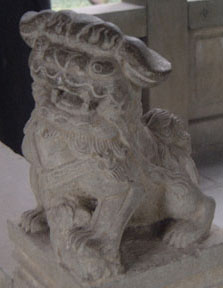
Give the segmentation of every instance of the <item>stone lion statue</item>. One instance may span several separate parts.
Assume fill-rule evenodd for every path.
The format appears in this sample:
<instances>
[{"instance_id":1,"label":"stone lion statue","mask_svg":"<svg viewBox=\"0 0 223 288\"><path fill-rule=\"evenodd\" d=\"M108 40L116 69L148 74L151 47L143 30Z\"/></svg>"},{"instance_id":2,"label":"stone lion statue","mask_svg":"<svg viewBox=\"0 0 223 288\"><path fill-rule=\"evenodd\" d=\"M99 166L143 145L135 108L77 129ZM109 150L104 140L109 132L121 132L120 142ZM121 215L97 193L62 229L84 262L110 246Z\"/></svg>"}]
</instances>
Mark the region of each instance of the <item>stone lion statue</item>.
<instances>
[{"instance_id":1,"label":"stone lion statue","mask_svg":"<svg viewBox=\"0 0 223 288\"><path fill-rule=\"evenodd\" d=\"M215 207L214 200L202 194L199 188L197 172L193 161L190 156L190 138L179 118L166 111L157 108L142 116L141 93L142 87L152 87L166 79L171 70L171 64L136 38L125 36L117 26L103 21L96 17L68 11L55 12L47 10L39 13L29 12L22 17L20 27L22 37L32 49L29 60L29 64L33 81L33 95L36 105L24 130L25 135L22 147L24 155L30 164L30 182L37 201L37 208L22 214L21 225L27 233L35 233L49 229L51 243L58 261L72 273L84 281L95 281L123 272L120 258L119 247L125 227L148 225L167 218L173 219L162 240L178 248L183 248L206 237L212 223Z\"/></svg>"}]
</instances>

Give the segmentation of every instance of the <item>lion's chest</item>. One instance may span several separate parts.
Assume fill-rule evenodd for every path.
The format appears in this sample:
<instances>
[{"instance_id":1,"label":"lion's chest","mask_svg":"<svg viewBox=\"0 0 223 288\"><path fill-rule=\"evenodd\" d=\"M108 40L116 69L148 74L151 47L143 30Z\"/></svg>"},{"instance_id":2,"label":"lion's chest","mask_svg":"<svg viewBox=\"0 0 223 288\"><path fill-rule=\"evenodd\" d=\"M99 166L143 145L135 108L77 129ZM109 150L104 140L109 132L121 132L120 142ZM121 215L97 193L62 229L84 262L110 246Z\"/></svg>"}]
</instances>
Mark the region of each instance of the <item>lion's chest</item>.
<instances>
[{"instance_id":1,"label":"lion's chest","mask_svg":"<svg viewBox=\"0 0 223 288\"><path fill-rule=\"evenodd\" d=\"M72 154L68 146L66 137L60 131L49 124L39 121L37 121L29 130L24 140L25 151L24 152L26 158L30 159L34 166L41 166L41 168L46 170L55 168L59 166L67 163L71 161L75 158Z\"/></svg>"},{"instance_id":2,"label":"lion's chest","mask_svg":"<svg viewBox=\"0 0 223 288\"><path fill-rule=\"evenodd\" d=\"M52 129L46 127L41 130L43 131L39 131L35 133L35 141L38 152L42 166L45 168L50 169L59 166L68 162L72 159L72 156L70 151L65 140L59 132L55 133Z\"/></svg>"}]
</instances>

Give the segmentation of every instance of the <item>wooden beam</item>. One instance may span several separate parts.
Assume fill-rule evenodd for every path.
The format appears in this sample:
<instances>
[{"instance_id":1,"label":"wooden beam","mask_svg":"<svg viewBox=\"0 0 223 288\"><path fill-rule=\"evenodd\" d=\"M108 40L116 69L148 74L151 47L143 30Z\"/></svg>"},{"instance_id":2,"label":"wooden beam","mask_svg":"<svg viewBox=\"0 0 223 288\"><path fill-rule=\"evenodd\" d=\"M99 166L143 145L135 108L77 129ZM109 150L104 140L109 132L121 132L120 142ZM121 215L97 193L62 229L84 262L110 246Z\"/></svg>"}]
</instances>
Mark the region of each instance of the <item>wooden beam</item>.
<instances>
[{"instance_id":1,"label":"wooden beam","mask_svg":"<svg viewBox=\"0 0 223 288\"><path fill-rule=\"evenodd\" d=\"M223 26L223 0L188 0L188 16L189 22L188 24L190 29L194 29L205 28L216 26Z\"/></svg>"}]
</instances>

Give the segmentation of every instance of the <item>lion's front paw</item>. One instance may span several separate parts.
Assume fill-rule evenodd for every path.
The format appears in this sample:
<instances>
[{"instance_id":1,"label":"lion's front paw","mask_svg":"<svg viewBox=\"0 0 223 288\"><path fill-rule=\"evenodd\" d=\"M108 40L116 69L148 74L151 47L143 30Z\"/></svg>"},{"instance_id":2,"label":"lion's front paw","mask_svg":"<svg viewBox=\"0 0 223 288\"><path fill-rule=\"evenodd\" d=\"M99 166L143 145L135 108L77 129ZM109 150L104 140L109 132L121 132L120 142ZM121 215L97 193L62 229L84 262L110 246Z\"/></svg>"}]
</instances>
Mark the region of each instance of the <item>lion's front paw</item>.
<instances>
[{"instance_id":1,"label":"lion's front paw","mask_svg":"<svg viewBox=\"0 0 223 288\"><path fill-rule=\"evenodd\" d=\"M86 227L76 227L71 230L70 229L68 240L68 248L72 246L77 252L78 253L83 250L86 249L93 255L94 254L101 257L105 258L110 261L119 263L120 262L119 255L119 251L115 245L116 241L104 236L104 235L95 231L88 226L84 226Z\"/></svg>"},{"instance_id":2,"label":"lion's front paw","mask_svg":"<svg viewBox=\"0 0 223 288\"><path fill-rule=\"evenodd\" d=\"M88 226L85 227L76 227L70 231L68 247L67 246L68 251L73 251L77 255L79 264L82 268L82 278L95 281L104 278L110 277L124 272L123 268L120 262L119 253L113 242L106 239L94 231Z\"/></svg>"},{"instance_id":3,"label":"lion's front paw","mask_svg":"<svg viewBox=\"0 0 223 288\"><path fill-rule=\"evenodd\" d=\"M204 230L199 227L193 223L192 223L188 221L178 221L177 223L173 224L170 228L166 233L163 239L166 243L177 248L185 248L194 243L202 239L205 235Z\"/></svg>"},{"instance_id":4,"label":"lion's front paw","mask_svg":"<svg viewBox=\"0 0 223 288\"><path fill-rule=\"evenodd\" d=\"M29 233L43 232L48 230L48 226L45 214L43 210L38 208L35 209L26 211L22 214L21 218L20 225L24 230L26 233L31 232Z\"/></svg>"}]
</instances>

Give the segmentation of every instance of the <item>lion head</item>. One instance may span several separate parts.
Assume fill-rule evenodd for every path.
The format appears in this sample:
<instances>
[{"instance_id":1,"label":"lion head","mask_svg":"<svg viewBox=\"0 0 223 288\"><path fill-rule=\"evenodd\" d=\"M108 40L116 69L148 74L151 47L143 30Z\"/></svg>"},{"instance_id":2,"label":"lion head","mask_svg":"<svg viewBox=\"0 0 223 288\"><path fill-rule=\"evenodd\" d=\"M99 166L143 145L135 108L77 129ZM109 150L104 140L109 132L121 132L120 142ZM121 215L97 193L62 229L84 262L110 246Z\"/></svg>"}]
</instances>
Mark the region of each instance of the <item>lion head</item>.
<instances>
[{"instance_id":1,"label":"lion head","mask_svg":"<svg viewBox=\"0 0 223 288\"><path fill-rule=\"evenodd\" d=\"M118 27L110 23L105 22L96 17L88 15L80 14L70 11L65 11L55 12L48 10L39 13L33 12L26 13L22 18L20 24L21 35L28 45L33 49L30 58L30 66L33 79L37 81L44 87L50 85L52 91L51 96L51 102L60 109L72 114L90 115L96 112L112 119L120 117L124 110L128 110L137 111L137 106L141 105L140 99L131 98L130 95L139 94L142 87L151 87L158 84L166 78L171 69L171 64L136 38L125 36ZM35 98L38 103L38 95ZM142 113L139 107L138 113Z\"/></svg>"}]
</instances>

